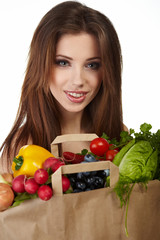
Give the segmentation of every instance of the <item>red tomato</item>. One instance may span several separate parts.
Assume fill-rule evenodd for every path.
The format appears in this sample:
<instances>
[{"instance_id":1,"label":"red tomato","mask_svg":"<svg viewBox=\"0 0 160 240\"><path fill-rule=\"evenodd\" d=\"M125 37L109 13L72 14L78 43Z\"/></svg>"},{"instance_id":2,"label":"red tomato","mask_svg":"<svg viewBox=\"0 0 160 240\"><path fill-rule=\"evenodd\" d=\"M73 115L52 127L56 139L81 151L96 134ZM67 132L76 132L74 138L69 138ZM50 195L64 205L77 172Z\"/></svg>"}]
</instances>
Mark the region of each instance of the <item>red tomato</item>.
<instances>
[{"instance_id":1,"label":"red tomato","mask_svg":"<svg viewBox=\"0 0 160 240\"><path fill-rule=\"evenodd\" d=\"M108 151L109 147L109 143L103 138L95 138L95 139L91 141L90 146L90 148L91 152L98 156L102 156Z\"/></svg>"},{"instance_id":2,"label":"red tomato","mask_svg":"<svg viewBox=\"0 0 160 240\"><path fill-rule=\"evenodd\" d=\"M117 147L113 144L109 144L109 150L115 150L119 151L119 148Z\"/></svg>"},{"instance_id":3,"label":"red tomato","mask_svg":"<svg viewBox=\"0 0 160 240\"><path fill-rule=\"evenodd\" d=\"M108 150L106 153L106 160L113 161L114 158L118 152L117 150Z\"/></svg>"}]
</instances>

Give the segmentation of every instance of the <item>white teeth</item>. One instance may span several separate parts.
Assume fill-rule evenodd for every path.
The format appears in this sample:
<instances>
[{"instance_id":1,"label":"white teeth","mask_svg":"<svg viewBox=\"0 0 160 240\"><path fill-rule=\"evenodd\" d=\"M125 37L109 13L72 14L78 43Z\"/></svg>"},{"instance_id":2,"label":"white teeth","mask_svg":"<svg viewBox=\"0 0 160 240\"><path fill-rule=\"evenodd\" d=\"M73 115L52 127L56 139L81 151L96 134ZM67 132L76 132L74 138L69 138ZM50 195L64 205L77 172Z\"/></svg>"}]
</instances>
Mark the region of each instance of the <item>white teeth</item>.
<instances>
[{"instance_id":1,"label":"white teeth","mask_svg":"<svg viewBox=\"0 0 160 240\"><path fill-rule=\"evenodd\" d=\"M76 93L68 92L68 94L74 97L78 98L84 95L83 93Z\"/></svg>"}]
</instances>

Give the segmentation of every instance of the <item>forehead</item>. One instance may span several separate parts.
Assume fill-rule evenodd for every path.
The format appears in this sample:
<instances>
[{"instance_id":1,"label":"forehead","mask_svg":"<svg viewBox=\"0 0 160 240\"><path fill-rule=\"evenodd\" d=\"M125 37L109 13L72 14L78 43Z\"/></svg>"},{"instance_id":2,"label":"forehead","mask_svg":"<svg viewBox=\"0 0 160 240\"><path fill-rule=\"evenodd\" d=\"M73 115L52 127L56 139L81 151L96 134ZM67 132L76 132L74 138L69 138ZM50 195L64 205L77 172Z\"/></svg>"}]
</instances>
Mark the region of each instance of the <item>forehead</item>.
<instances>
[{"instance_id":1,"label":"forehead","mask_svg":"<svg viewBox=\"0 0 160 240\"><path fill-rule=\"evenodd\" d=\"M95 36L87 33L81 32L83 33L73 34L68 34L62 35L62 36L59 40L56 47L56 55L61 55L59 54L68 55L66 56L71 55L71 57L82 57L80 56L87 57L100 57L100 51L98 42Z\"/></svg>"}]
</instances>

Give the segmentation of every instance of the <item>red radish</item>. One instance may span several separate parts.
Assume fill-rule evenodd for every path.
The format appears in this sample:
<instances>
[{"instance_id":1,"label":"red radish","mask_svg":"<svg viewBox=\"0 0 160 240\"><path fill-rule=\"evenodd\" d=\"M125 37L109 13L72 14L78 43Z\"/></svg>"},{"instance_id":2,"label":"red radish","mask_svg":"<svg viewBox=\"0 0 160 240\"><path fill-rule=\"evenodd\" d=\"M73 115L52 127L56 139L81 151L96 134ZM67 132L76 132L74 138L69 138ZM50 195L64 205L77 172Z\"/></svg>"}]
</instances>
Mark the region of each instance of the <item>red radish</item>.
<instances>
[{"instance_id":1,"label":"red radish","mask_svg":"<svg viewBox=\"0 0 160 240\"><path fill-rule=\"evenodd\" d=\"M51 187L50 187L47 185L44 185L40 186L37 193L38 193L39 198L45 201L49 200L52 196L53 195L53 191L52 191Z\"/></svg>"},{"instance_id":2,"label":"red radish","mask_svg":"<svg viewBox=\"0 0 160 240\"><path fill-rule=\"evenodd\" d=\"M47 182L46 181L48 180L49 175L47 171L47 170L41 168L37 170L36 171L34 175L34 177L35 181L39 184L43 184Z\"/></svg>"},{"instance_id":3,"label":"red radish","mask_svg":"<svg viewBox=\"0 0 160 240\"><path fill-rule=\"evenodd\" d=\"M50 157L48 158L47 158L43 164L43 168L47 170L49 167L50 169L52 165L57 162L61 160L58 158Z\"/></svg>"},{"instance_id":4,"label":"red radish","mask_svg":"<svg viewBox=\"0 0 160 240\"><path fill-rule=\"evenodd\" d=\"M58 162L57 162L53 165L51 167L53 173L60 167L64 165L65 165L65 163L60 161Z\"/></svg>"},{"instance_id":5,"label":"red radish","mask_svg":"<svg viewBox=\"0 0 160 240\"><path fill-rule=\"evenodd\" d=\"M39 188L39 184L36 182L34 178L30 178L26 180L25 185L25 191L29 193L29 194L33 194L36 193Z\"/></svg>"},{"instance_id":6,"label":"red radish","mask_svg":"<svg viewBox=\"0 0 160 240\"><path fill-rule=\"evenodd\" d=\"M63 192L65 192L69 189L70 185L70 181L66 176L62 175L62 186Z\"/></svg>"},{"instance_id":7,"label":"red radish","mask_svg":"<svg viewBox=\"0 0 160 240\"><path fill-rule=\"evenodd\" d=\"M25 175L20 175L16 177L15 177L12 182L12 188L15 192L20 193L26 192L25 191L25 187L24 187L26 179L27 179Z\"/></svg>"}]
</instances>

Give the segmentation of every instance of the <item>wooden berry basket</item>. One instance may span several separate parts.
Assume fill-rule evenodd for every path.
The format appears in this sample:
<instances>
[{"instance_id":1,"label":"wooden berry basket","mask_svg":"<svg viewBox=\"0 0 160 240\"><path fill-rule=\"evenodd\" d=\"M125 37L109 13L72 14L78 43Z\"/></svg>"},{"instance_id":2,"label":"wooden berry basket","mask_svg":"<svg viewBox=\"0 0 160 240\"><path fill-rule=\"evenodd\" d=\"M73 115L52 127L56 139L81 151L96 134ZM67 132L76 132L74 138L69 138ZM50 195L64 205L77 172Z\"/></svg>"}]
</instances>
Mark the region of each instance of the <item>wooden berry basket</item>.
<instances>
[{"instance_id":1,"label":"wooden berry basket","mask_svg":"<svg viewBox=\"0 0 160 240\"><path fill-rule=\"evenodd\" d=\"M54 191L54 195L61 195L63 194L62 187L62 175L65 174L69 174L81 172L92 171L96 171L101 170L110 169L110 187L114 187L119 177L119 168L109 161L96 161L98 162L93 162L82 164L72 164L61 166L52 176L52 186ZM57 136L55 140L51 143L51 151L54 156L58 157L59 155L58 148L58 144L59 144L70 141L91 141L97 137L99 137L95 134L69 134L65 135Z\"/></svg>"}]
</instances>

